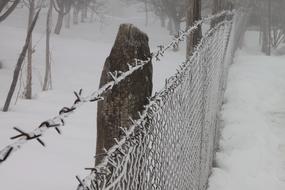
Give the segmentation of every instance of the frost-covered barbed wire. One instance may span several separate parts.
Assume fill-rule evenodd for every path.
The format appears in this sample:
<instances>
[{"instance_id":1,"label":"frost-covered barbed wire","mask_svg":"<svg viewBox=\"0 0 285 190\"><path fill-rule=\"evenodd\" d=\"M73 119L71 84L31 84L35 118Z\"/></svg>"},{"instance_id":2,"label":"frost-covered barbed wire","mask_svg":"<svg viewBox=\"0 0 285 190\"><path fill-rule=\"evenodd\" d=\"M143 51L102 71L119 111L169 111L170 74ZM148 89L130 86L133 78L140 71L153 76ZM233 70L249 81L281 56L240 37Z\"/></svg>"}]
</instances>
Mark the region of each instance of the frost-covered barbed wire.
<instances>
[{"instance_id":1,"label":"frost-covered barbed wire","mask_svg":"<svg viewBox=\"0 0 285 190\"><path fill-rule=\"evenodd\" d=\"M180 189L206 189L208 177L211 170L211 166L217 145L220 127L218 121L218 115L221 107L228 66L231 60L226 57L233 56L233 52L237 44L239 33L232 29L243 30L242 23L244 23L244 19L237 19L242 14L237 14L234 18L230 18L217 24L214 28L210 29L202 39L191 57L180 65L176 74L167 80L164 88L153 96L138 120L129 119L132 123L128 130L121 128L125 135L119 140L115 139L116 144L110 149L105 151L104 157L101 163L95 167L86 168L92 172L82 180L77 176L79 183L78 190L107 190L111 189L122 190L140 190L161 189L165 190Z\"/></svg>"},{"instance_id":2,"label":"frost-covered barbed wire","mask_svg":"<svg viewBox=\"0 0 285 190\"><path fill-rule=\"evenodd\" d=\"M186 36L190 34L195 30L202 24L224 15L233 15L235 11L222 11L220 13L206 17L194 23L193 26L184 31L179 32L179 33L170 43L166 45L162 45L158 46L158 50L153 53L151 57L145 60L134 60L134 63L130 63L128 71L124 72L119 72L109 73L113 80L103 86L103 87L87 96L84 97L82 94L82 89L78 92L74 92L76 98L73 104L69 107L64 107L60 110L58 114L52 118L43 122L34 130L30 132L26 132L16 127L13 128L20 134L10 138L16 141L10 144L3 148L0 152L0 164L7 160L10 155L20 149L23 145L29 141L33 140L37 140L43 147L45 144L41 138L45 134L47 130L53 129L57 131L58 134L62 134L60 128L65 125L65 120L70 116L81 106L86 103L99 101L103 99L104 94L111 90L118 84L137 70L142 69L144 65L148 64L153 58L158 62L163 57L166 51L170 49L178 46L178 44L185 40Z\"/></svg>"}]
</instances>

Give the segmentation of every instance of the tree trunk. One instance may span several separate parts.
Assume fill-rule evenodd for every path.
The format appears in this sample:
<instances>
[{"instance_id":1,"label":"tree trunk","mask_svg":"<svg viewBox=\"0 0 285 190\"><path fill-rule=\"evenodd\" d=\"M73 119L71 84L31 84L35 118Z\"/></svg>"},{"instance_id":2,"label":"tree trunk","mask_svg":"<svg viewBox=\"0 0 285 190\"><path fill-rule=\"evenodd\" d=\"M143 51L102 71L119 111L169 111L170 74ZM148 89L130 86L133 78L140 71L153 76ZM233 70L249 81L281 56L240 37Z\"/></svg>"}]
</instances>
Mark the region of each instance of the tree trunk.
<instances>
[{"instance_id":1,"label":"tree trunk","mask_svg":"<svg viewBox=\"0 0 285 190\"><path fill-rule=\"evenodd\" d=\"M191 27L194 23L196 21L201 19L201 0L188 0L187 9L187 28ZM186 56L188 59L190 55L191 56L195 48L199 42L202 36L202 30L200 24L197 29L189 35L187 37L187 47Z\"/></svg>"},{"instance_id":2,"label":"tree trunk","mask_svg":"<svg viewBox=\"0 0 285 190\"><path fill-rule=\"evenodd\" d=\"M262 32L262 49L261 49L263 53L266 53L267 55L267 49L268 45L266 44L268 44L267 35L268 37L267 32L267 28L265 24L263 22L262 24L262 28L261 26Z\"/></svg>"},{"instance_id":3,"label":"tree trunk","mask_svg":"<svg viewBox=\"0 0 285 190\"><path fill-rule=\"evenodd\" d=\"M3 110L5 112L7 112L9 108L10 103L15 90L17 84L20 71L24 60L28 49L29 44L32 34L34 27L38 18L38 17L40 10L39 10L36 15L34 19L33 20L32 25L31 25L27 34L26 41L24 46L19 57L15 68L14 71L13 79L7 96Z\"/></svg>"},{"instance_id":4,"label":"tree trunk","mask_svg":"<svg viewBox=\"0 0 285 190\"><path fill-rule=\"evenodd\" d=\"M179 18L175 18L173 19L174 23L174 29L175 35L178 34L181 29L181 25L180 20Z\"/></svg>"},{"instance_id":5,"label":"tree trunk","mask_svg":"<svg viewBox=\"0 0 285 190\"><path fill-rule=\"evenodd\" d=\"M69 13L65 15L65 26L68 30L70 28L70 24L71 18L70 11Z\"/></svg>"},{"instance_id":6,"label":"tree trunk","mask_svg":"<svg viewBox=\"0 0 285 190\"><path fill-rule=\"evenodd\" d=\"M0 12L7 6L10 0L1 0L0 3Z\"/></svg>"},{"instance_id":7,"label":"tree trunk","mask_svg":"<svg viewBox=\"0 0 285 190\"><path fill-rule=\"evenodd\" d=\"M25 98L28 99L32 99L32 56L33 52L32 39L32 33L31 36L30 41L27 54L27 82L25 92ZM29 14L28 27L28 31L32 23L34 15L35 7L35 0L31 0L29 4Z\"/></svg>"},{"instance_id":8,"label":"tree trunk","mask_svg":"<svg viewBox=\"0 0 285 190\"><path fill-rule=\"evenodd\" d=\"M84 23L85 22L84 9L81 9L81 22Z\"/></svg>"},{"instance_id":9,"label":"tree trunk","mask_svg":"<svg viewBox=\"0 0 285 190\"><path fill-rule=\"evenodd\" d=\"M267 13L262 23L262 52L269 56L271 53L271 21L271 0L267 0L268 2L267 10L264 11L267 12Z\"/></svg>"},{"instance_id":10,"label":"tree trunk","mask_svg":"<svg viewBox=\"0 0 285 190\"><path fill-rule=\"evenodd\" d=\"M167 23L167 28L168 30L170 35L174 35L175 31L174 30L174 23L173 19L169 17L168 24Z\"/></svg>"},{"instance_id":11,"label":"tree trunk","mask_svg":"<svg viewBox=\"0 0 285 190\"><path fill-rule=\"evenodd\" d=\"M51 28L52 10L53 8L51 3L50 3L47 16L46 27L46 63L45 74L43 87L43 91L44 91L48 90L52 88L51 81L51 69L50 52L50 40Z\"/></svg>"},{"instance_id":12,"label":"tree trunk","mask_svg":"<svg viewBox=\"0 0 285 190\"><path fill-rule=\"evenodd\" d=\"M96 155L101 155L103 153L103 148L108 149L114 145L114 138L119 138L121 134L120 127L127 128L131 125L129 118L138 119L139 115L138 112L144 111L144 107L148 102L147 97L151 96L152 90L152 65L150 61L149 64L145 65L143 69L135 72L133 74L123 81L111 91L105 94L103 101L98 102L97 119L97 140ZM147 35L132 25L128 24L122 24L119 29L115 43L108 58L107 58L101 75L100 86L101 87L112 79L108 73L118 71L127 71L128 69L127 63L133 63L135 58L145 60L151 56L148 41ZM100 163L103 157L96 157L96 164Z\"/></svg>"},{"instance_id":13,"label":"tree trunk","mask_svg":"<svg viewBox=\"0 0 285 190\"><path fill-rule=\"evenodd\" d=\"M272 45L271 38L271 20L272 22L271 15L271 0L268 0L268 50L267 55L270 56L271 54L271 43Z\"/></svg>"},{"instance_id":14,"label":"tree trunk","mask_svg":"<svg viewBox=\"0 0 285 190\"><path fill-rule=\"evenodd\" d=\"M81 22L84 23L88 16L88 12L87 14L88 10L88 5L86 1L87 0L85 0L82 5L81 10Z\"/></svg>"},{"instance_id":15,"label":"tree trunk","mask_svg":"<svg viewBox=\"0 0 285 190\"><path fill-rule=\"evenodd\" d=\"M73 14L73 24L77 25L78 23L79 12L79 8L78 7L74 7Z\"/></svg>"},{"instance_id":16,"label":"tree trunk","mask_svg":"<svg viewBox=\"0 0 285 190\"><path fill-rule=\"evenodd\" d=\"M270 46L269 34L270 36L268 26L267 22L264 22L262 25L262 52L269 56L270 54L270 47L271 45Z\"/></svg>"},{"instance_id":17,"label":"tree trunk","mask_svg":"<svg viewBox=\"0 0 285 190\"><path fill-rule=\"evenodd\" d=\"M144 0L145 8L145 26L148 26L149 19L148 16L148 7L147 0Z\"/></svg>"},{"instance_id":18,"label":"tree trunk","mask_svg":"<svg viewBox=\"0 0 285 190\"><path fill-rule=\"evenodd\" d=\"M15 9L19 3L21 1L19 0L15 0L11 6L2 14L0 16L0 22L4 21ZM9 0L1 0L0 3L0 13L1 13L3 9L4 9L7 4L8 6Z\"/></svg>"},{"instance_id":19,"label":"tree trunk","mask_svg":"<svg viewBox=\"0 0 285 190\"><path fill-rule=\"evenodd\" d=\"M58 13L58 17L57 22L54 33L56 34L60 34L61 29L62 27L64 16L64 14L62 13Z\"/></svg>"},{"instance_id":20,"label":"tree trunk","mask_svg":"<svg viewBox=\"0 0 285 190\"><path fill-rule=\"evenodd\" d=\"M166 24L165 25L166 20L166 17L163 12L162 13L161 12L159 16L160 20L162 29L163 28L165 28Z\"/></svg>"},{"instance_id":21,"label":"tree trunk","mask_svg":"<svg viewBox=\"0 0 285 190\"><path fill-rule=\"evenodd\" d=\"M81 22L84 23L88 16L87 11L88 13L88 4L87 0L83 0L81 3L80 9L81 11Z\"/></svg>"},{"instance_id":22,"label":"tree trunk","mask_svg":"<svg viewBox=\"0 0 285 190\"><path fill-rule=\"evenodd\" d=\"M179 33L180 29L181 31L181 27L180 20L178 18L174 18L173 20L174 26L174 37L178 37ZM173 46L173 51L179 51L179 44L177 44L174 48Z\"/></svg>"},{"instance_id":23,"label":"tree trunk","mask_svg":"<svg viewBox=\"0 0 285 190\"><path fill-rule=\"evenodd\" d=\"M95 19L94 20L95 12L93 11L93 7L90 8L92 9L89 21L91 24Z\"/></svg>"}]
</instances>

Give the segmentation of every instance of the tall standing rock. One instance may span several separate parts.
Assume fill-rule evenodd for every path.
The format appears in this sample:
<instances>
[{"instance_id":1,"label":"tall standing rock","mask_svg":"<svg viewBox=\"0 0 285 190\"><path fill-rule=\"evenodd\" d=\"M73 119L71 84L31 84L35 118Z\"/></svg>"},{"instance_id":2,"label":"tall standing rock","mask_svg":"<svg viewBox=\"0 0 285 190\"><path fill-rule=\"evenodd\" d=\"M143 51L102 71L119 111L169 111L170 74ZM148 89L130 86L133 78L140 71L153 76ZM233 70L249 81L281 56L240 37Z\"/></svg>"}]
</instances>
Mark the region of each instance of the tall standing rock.
<instances>
[{"instance_id":1,"label":"tall standing rock","mask_svg":"<svg viewBox=\"0 0 285 190\"><path fill-rule=\"evenodd\" d=\"M97 138L96 155L101 155L103 152L103 148L108 149L113 146L115 142L114 139L119 137L121 132L120 127L127 128L130 126L129 116L137 120L139 116L138 112L143 111L144 107L148 102L147 97L150 97L152 92L152 65L151 60L143 69L136 71L130 76L116 86L106 94L103 101L98 102L97 119ZM105 62L100 81L100 87L112 80L112 79L108 72L122 71L124 72L128 70L128 64L134 65L134 59L146 60L151 56L148 41L148 36L133 25L129 24L122 24L119 29L114 45L109 56ZM101 161L102 157L96 157L96 165Z\"/></svg>"}]
</instances>

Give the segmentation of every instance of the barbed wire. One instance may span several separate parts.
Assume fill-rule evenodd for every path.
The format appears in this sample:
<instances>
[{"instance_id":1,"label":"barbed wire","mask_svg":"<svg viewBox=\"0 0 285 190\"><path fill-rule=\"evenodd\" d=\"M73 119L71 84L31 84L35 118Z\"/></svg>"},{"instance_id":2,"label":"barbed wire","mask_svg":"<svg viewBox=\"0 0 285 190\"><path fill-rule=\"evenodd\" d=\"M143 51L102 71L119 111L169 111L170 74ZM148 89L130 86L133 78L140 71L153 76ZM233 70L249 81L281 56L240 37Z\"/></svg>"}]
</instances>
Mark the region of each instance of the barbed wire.
<instances>
[{"instance_id":1,"label":"barbed wire","mask_svg":"<svg viewBox=\"0 0 285 190\"><path fill-rule=\"evenodd\" d=\"M123 138L119 140L115 139L116 144L108 150L103 150L106 152L101 155L97 155L94 157L101 156L105 156L101 163L94 167L84 168L87 170L91 171L89 175L82 180L79 176L75 176L79 183L77 190L96 190L100 189L97 180L103 181L108 179L101 179L102 176L106 176L111 175L112 171L117 170L118 167L122 167L124 171L127 166L128 158L124 158L124 163L118 164L118 159L115 159L116 156L124 157L129 156L129 152L132 152L131 147L136 146L131 142L136 140L141 134L148 135L149 131L146 126L147 118L151 118L161 110L166 99L170 93L175 91L175 89L179 86L184 79L186 75L186 73L192 65L199 54L199 50L204 46L208 39L216 30L222 26L227 26L231 24L233 20L226 20L221 22L214 27L209 30L201 40L199 44L194 48L194 52L192 56L188 59L180 64L176 74L166 80L166 83L164 88L149 99L149 104L145 106L145 110L141 113L139 119L135 120L131 118L129 118L132 124L128 130L124 128L120 128L124 134ZM120 181L123 176L121 175L116 178L116 182L112 183L108 186L105 186L104 189L112 189L112 186ZM123 170L119 173L125 173ZM111 164L111 167L106 166Z\"/></svg>"},{"instance_id":2,"label":"barbed wire","mask_svg":"<svg viewBox=\"0 0 285 190\"><path fill-rule=\"evenodd\" d=\"M43 146L45 147L45 142L40 138L43 137L47 130L53 129L59 134L61 134L61 127L65 125L65 120L71 115L80 107L84 104L90 102L96 102L102 100L104 95L111 90L122 81L136 71L143 68L147 64L153 59L157 62L165 55L165 52L171 48L175 48L182 42L185 40L186 36L190 34L198 28L198 26L202 24L224 15L233 15L235 11L223 11L217 14L208 16L196 22L190 27L184 31L180 31L176 37L172 41L166 45L159 45L158 50L151 54L151 57L144 60L135 59L133 64L128 64L128 71L125 72L117 71L113 73L109 73L113 80L114 81L109 82L102 87L98 90L85 97L82 94L83 90L81 88L78 92L74 92L75 98L76 96L74 103L69 107L64 107L59 111L58 115L52 118L41 123L37 128L30 132L26 132L17 127L12 128L20 134L17 135L10 138L16 142L14 142L1 149L0 154L0 165L4 162L15 152L20 149L23 145L29 141L36 140Z\"/></svg>"}]
</instances>

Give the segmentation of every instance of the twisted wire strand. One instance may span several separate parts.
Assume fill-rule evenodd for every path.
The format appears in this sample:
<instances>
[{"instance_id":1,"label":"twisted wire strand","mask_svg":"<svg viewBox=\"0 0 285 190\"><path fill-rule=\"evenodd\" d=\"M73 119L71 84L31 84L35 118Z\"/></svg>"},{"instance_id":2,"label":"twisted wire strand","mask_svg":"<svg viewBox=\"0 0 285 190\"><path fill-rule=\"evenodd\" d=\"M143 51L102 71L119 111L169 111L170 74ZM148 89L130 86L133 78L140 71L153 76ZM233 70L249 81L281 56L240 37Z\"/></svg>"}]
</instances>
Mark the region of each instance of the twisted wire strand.
<instances>
[{"instance_id":1,"label":"twisted wire strand","mask_svg":"<svg viewBox=\"0 0 285 190\"><path fill-rule=\"evenodd\" d=\"M189 70L196 67L196 61L209 39L216 31L222 27L227 27L228 32L231 24L232 24L232 20L226 20L221 22L207 32L195 49L193 55L179 66L177 73L166 81L165 88L157 93L153 96L138 120L129 119L133 124L128 130L122 129L125 134L125 136L121 139L119 141L115 139L116 143L113 147L106 151L105 156L102 162L94 168L86 168L92 172L82 180L78 176L79 185L78 190L113 189L111 188L120 189L126 189L118 185L124 182L125 175L133 175L133 173L129 174L126 173L127 168L130 161L130 155L137 157L137 155L131 155L135 147L140 145L143 146L141 140L142 136L152 135L153 131L155 127L152 128L148 126L148 119L151 118L156 117L157 113L162 111L165 105L177 90L184 82L188 76ZM222 54L218 57L224 57L225 44L223 39L221 42L217 41L218 46L222 48ZM135 188L131 188L127 185L127 189L137 189ZM231 33L226 33L227 38ZM155 189L153 188L149 187L145 189ZM149 172L145 175L151 175ZM179 164L183 167L182 163ZM136 161L136 158L132 159Z\"/></svg>"},{"instance_id":2,"label":"twisted wire strand","mask_svg":"<svg viewBox=\"0 0 285 190\"><path fill-rule=\"evenodd\" d=\"M82 94L82 89L78 92L74 92L76 98L73 104L69 107L63 107L56 116L45 121L40 124L37 128L30 132L25 132L19 128L15 127L14 128L19 134L11 138L14 142L6 146L0 150L0 165L6 161L11 155L22 147L26 143L33 140L37 140L43 147L45 144L41 138L45 134L47 130L53 129L57 131L58 134L61 134L61 127L65 125L65 120L69 117L80 107L84 104L90 102L96 102L102 100L104 94L113 89L113 87L117 85L137 70L141 69L153 58L157 63L164 56L166 51L173 47L177 47L179 43L185 40L185 37L190 34L198 28L198 26L202 24L224 15L233 15L235 11L222 11L220 13L203 18L201 20L194 22L193 26L184 31L179 32L179 35L176 37L169 43L165 46L158 46L158 50L153 53L151 57L145 60L141 60L137 59L134 60L134 66L129 64L129 70L125 72L121 72L109 73L114 80L104 85L103 87L87 96L84 97Z\"/></svg>"}]
</instances>

